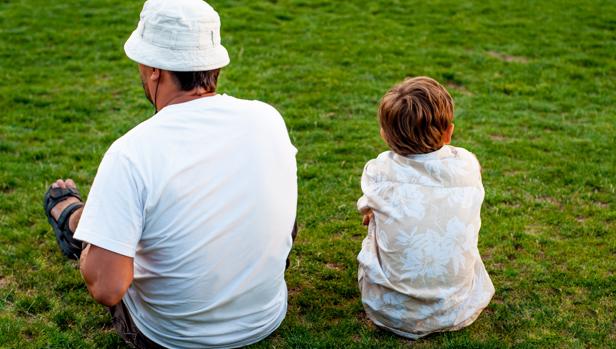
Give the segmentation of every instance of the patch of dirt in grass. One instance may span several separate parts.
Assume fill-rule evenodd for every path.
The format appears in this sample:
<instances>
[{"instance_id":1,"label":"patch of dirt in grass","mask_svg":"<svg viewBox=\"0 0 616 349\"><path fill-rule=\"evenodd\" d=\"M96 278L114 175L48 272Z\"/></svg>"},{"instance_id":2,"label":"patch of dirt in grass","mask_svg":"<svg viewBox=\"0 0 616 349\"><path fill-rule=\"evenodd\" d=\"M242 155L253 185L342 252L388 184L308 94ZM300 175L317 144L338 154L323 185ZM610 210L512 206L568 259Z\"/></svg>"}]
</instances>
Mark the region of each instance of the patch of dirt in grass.
<instances>
[{"instance_id":1,"label":"patch of dirt in grass","mask_svg":"<svg viewBox=\"0 0 616 349\"><path fill-rule=\"evenodd\" d=\"M329 325L334 326L336 326L340 324L340 318L336 318L338 317L330 319L328 321Z\"/></svg>"},{"instance_id":2,"label":"patch of dirt in grass","mask_svg":"<svg viewBox=\"0 0 616 349\"><path fill-rule=\"evenodd\" d=\"M11 280L8 277L0 276L0 289L4 289L5 288L9 285L11 284Z\"/></svg>"},{"instance_id":3,"label":"patch of dirt in grass","mask_svg":"<svg viewBox=\"0 0 616 349\"><path fill-rule=\"evenodd\" d=\"M562 208L562 206L561 202L554 198L550 196L544 195L546 196L541 196L537 197L537 199L539 202L543 202L548 203L556 207L561 208Z\"/></svg>"},{"instance_id":4,"label":"patch of dirt in grass","mask_svg":"<svg viewBox=\"0 0 616 349\"><path fill-rule=\"evenodd\" d=\"M497 272L502 272L502 271L504 268L503 263L494 262L487 258L483 258L483 255L482 258L485 264L488 271L488 273Z\"/></svg>"},{"instance_id":5,"label":"patch of dirt in grass","mask_svg":"<svg viewBox=\"0 0 616 349\"><path fill-rule=\"evenodd\" d=\"M494 311L493 308L488 305L487 307L482 310L482 314L491 314L495 313L495 309ZM491 303L494 303L494 300L492 300Z\"/></svg>"},{"instance_id":6,"label":"patch of dirt in grass","mask_svg":"<svg viewBox=\"0 0 616 349\"><path fill-rule=\"evenodd\" d=\"M473 94L472 92L467 89L464 85L457 83L453 81L447 81L445 84L448 89L452 89L455 90L463 95L468 96L472 96Z\"/></svg>"},{"instance_id":7,"label":"patch of dirt in grass","mask_svg":"<svg viewBox=\"0 0 616 349\"><path fill-rule=\"evenodd\" d=\"M525 231L528 234L532 236L540 236L544 230L545 228L545 226L537 224L531 224L526 226Z\"/></svg>"},{"instance_id":8,"label":"patch of dirt in grass","mask_svg":"<svg viewBox=\"0 0 616 349\"><path fill-rule=\"evenodd\" d=\"M502 61L508 62L523 63L525 64L529 62L527 57L517 56L508 55L506 54L494 51L488 51L487 54L492 57L498 59Z\"/></svg>"},{"instance_id":9,"label":"patch of dirt in grass","mask_svg":"<svg viewBox=\"0 0 616 349\"><path fill-rule=\"evenodd\" d=\"M509 177L513 177L521 175L523 176L527 173L525 171L515 170L509 170L503 172L504 175Z\"/></svg>"},{"instance_id":10,"label":"patch of dirt in grass","mask_svg":"<svg viewBox=\"0 0 616 349\"><path fill-rule=\"evenodd\" d=\"M487 260L493 259L494 255L496 251L496 247L491 247L489 248L484 248L480 250L480 254L482 258L482 259Z\"/></svg>"},{"instance_id":11,"label":"patch of dirt in grass","mask_svg":"<svg viewBox=\"0 0 616 349\"><path fill-rule=\"evenodd\" d=\"M538 224L530 224L525 226L524 232L529 235L535 237L545 239L554 242L562 241L563 237L555 230L555 228L548 225ZM542 254L544 252L537 252Z\"/></svg>"},{"instance_id":12,"label":"patch of dirt in grass","mask_svg":"<svg viewBox=\"0 0 616 349\"><path fill-rule=\"evenodd\" d=\"M598 201L594 201L594 204L600 208L605 209L607 209L609 207L608 203Z\"/></svg>"},{"instance_id":13,"label":"patch of dirt in grass","mask_svg":"<svg viewBox=\"0 0 616 349\"><path fill-rule=\"evenodd\" d=\"M328 263L325 265L327 269L333 270L340 271L344 269L344 265L343 265L336 263Z\"/></svg>"},{"instance_id":14,"label":"patch of dirt in grass","mask_svg":"<svg viewBox=\"0 0 616 349\"><path fill-rule=\"evenodd\" d=\"M23 331L23 337L25 337L28 341L32 341L32 340L34 337L34 333L29 329L25 329L27 330Z\"/></svg>"},{"instance_id":15,"label":"patch of dirt in grass","mask_svg":"<svg viewBox=\"0 0 616 349\"><path fill-rule=\"evenodd\" d=\"M287 289L289 290L288 291L288 296L290 297L294 297L296 295L301 293L302 291L302 287L298 286Z\"/></svg>"},{"instance_id":16,"label":"patch of dirt in grass","mask_svg":"<svg viewBox=\"0 0 616 349\"><path fill-rule=\"evenodd\" d=\"M364 311L362 311L358 313L357 318L360 323L365 326L373 330L377 328L376 327L373 322L369 319Z\"/></svg>"},{"instance_id":17,"label":"patch of dirt in grass","mask_svg":"<svg viewBox=\"0 0 616 349\"><path fill-rule=\"evenodd\" d=\"M489 301L493 304L503 305L506 303L503 300L498 297L493 297L491 301Z\"/></svg>"},{"instance_id":18,"label":"patch of dirt in grass","mask_svg":"<svg viewBox=\"0 0 616 349\"><path fill-rule=\"evenodd\" d=\"M10 193L14 192L14 188L12 187L2 185L1 187L0 185L0 192L2 192L4 194L12 194Z\"/></svg>"},{"instance_id":19,"label":"patch of dirt in grass","mask_svg":"<svg viewBox=\"0 0 616 349\"><path fill-rule=\"evenodd\" d=\"M506 203L502 205L506 207L507 208L516 209L521 207L520 203L516 202L511 203L509 202Z\"/></svg>"},{"instance_id":20,"label":"patch of dirt in grass","mask_svg":"<svg viewBox=\"0 0 616 349\"><path fill-rule=\"evenodd\" d=\"M509 138L503 135L497 134L492 134L488 136L490 137L489 138L494 141L501 142L509 140L507 139Z\"/></svg>"}]
</instances>

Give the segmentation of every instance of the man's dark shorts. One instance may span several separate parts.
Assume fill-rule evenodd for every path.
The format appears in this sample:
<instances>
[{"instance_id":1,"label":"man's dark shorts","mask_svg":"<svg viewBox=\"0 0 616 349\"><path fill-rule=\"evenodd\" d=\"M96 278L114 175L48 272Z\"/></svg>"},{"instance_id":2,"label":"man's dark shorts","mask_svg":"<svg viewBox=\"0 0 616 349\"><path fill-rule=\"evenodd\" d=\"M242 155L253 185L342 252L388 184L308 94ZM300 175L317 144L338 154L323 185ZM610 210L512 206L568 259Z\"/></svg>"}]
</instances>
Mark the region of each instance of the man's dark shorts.
<instances>
[{"instance_id":1,"label":"man's dark shorts","mask_svg":"<svg viewBox=\"0 0 616 349\"><path fill-rule=\"evenodd\" d=\"M140 332L134 323L123 301L118 304L108 308L111 315L114 328L120 337L128 344L136 348L152 349L165 348L147 338L144 334Z\"/></svg>"}]
</instances>

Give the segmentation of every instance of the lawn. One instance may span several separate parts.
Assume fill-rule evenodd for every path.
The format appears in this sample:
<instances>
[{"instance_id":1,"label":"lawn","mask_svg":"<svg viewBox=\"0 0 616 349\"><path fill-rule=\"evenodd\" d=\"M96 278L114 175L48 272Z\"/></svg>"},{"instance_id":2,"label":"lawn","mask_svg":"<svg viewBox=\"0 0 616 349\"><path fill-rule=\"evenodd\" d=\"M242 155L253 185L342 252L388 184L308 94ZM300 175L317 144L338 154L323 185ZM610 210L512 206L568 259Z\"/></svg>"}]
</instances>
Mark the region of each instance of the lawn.
<instances>
[{"instance_id":1,"label":"lawn","mask_svg":"<svg viewBox=\"0 0 616 349\"><path fill-rule=\"evenodd\" d=\"M616 348L616 1L438 1L212 0L223 20L222 36L233 63L222 71L219 91L242 98L263 100L277 107L285 119L298 153L300 231L286 278L290 291L288 316L278 331L254 348L397 347L436 348ZM136 66L124 56L122 45L137 23L141 1L99 0L0 0L0 348L85 348L124 347L112 329L110 315L89 297L75 263L62 259L42 211L42 195L49 183L59 177L72 177L86 194L103 154L111 142L154 113L143 95ZM456 132L453 143L475 152L482 164L486 199L483 205L479 249L497 291L490 305L473 325L458 332L433 335L413 343L377 329L364 315L359 298L356 257L365 233L354 204L360 195L359 182L364 163L386 149L378 134L376 107L385 90L405 76L429 75L446 84L456 100Z\"/></svg>"}]
</instances>

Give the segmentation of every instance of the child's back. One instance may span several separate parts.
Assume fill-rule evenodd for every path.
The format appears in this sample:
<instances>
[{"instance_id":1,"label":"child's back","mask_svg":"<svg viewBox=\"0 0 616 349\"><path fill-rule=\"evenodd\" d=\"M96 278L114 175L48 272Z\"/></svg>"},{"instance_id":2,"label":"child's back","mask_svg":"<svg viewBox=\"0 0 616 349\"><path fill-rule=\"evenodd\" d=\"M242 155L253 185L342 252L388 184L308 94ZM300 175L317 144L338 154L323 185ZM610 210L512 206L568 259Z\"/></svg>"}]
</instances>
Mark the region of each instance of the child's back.
<instances>
[{"instance_id":1,"label":"child's back","mask_svg":"<svg viewBox=\"0 0 616 349\"><path fill-rule=\"evenodd\" d=\"M418 338L433 332L455 330L471 324L488 304L494 292L494 288L482 262L477 248L481 206L484 196L479 164L474 155L464 149L436 143L437 150L423 153L401 155L393 151L387 151L367 163L362 178L362 195L357 206L363 213L372 212L368 233L359 256L359 281L364 307L370 319L378 325L405 337ZM399 151L404 140L390 141L397 135L387 128L387 117L382 117L389 92L385 97L380 110L382 132L390 147ZM445 133L444 143L450 142ZM451 125L449 139L454 129Z\"/></svg>"}]
</instances>

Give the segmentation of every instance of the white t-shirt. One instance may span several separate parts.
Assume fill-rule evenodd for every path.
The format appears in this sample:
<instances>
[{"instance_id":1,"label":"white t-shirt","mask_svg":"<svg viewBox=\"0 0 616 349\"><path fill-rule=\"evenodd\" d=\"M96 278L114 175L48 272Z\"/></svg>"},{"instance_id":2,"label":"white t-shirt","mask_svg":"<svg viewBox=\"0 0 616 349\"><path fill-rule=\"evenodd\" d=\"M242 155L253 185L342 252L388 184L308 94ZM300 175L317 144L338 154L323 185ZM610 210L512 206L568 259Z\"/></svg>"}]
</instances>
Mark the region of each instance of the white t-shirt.
<instances>
[{"instance_id":1,"label":"white t-shirt","mask_svg":"<svg viewBox=\"0 0 616 349\"><path fill-rule=\"evenodd\" d=\"M361 183L363 195L358 202L358 208L362 213L371 208L374 214L359 256L359 282L363 304L369 318L376 324L402 336L417 339L433 332L455 330L471 324L488 304L494 293L493 285L481 259L477 246L480 227L480 211L484 196L479 163L473 154L462 148L446 146L431 153L404 157L388 150L366 164Z\"/></svg>"},{"instance_id":2,"label":"white t-shirt","mask_svg":"<svg viewBox=\"0 0 616 349\"><path fill-rule=\"evenodd\" d=\"M238 347L257 342L272 333L282 322L287 310L287 290L284 278L285 262L292 244L291 233L296 214L297 188L295 148L291 143L283 119L274 108L262 102L241 100L225 95L216 95L166 107L116 141L104 155L93 184L75 238L123 255L134 257L134 280L123 299L137 327L151 340L170 348Z\"/></svg>"}]
</instances>

